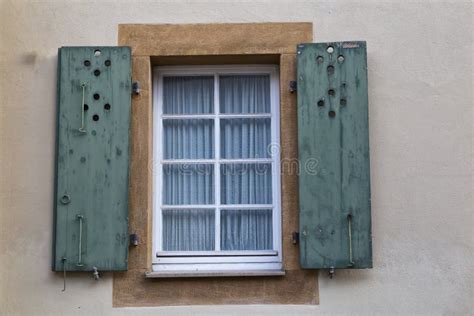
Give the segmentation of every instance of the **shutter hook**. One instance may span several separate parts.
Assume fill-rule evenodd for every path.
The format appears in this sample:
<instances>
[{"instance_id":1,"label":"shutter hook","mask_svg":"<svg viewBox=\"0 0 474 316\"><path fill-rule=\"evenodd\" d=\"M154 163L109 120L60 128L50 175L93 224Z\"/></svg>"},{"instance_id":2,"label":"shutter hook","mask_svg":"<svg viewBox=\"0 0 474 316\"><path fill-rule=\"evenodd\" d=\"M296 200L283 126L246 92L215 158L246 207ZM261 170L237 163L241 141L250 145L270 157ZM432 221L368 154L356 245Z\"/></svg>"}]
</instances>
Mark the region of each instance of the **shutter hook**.
<instances>
[{"instance_id":1,"label":"shutter hook","mask_svg":"<svg viewBox=\"0 0 474 316\"><path fill-rule=\"evenodd\" d=\"M334 267L330 267L329 272L329 278L332 279L334 277L335 273L335 269Z\"/></svg>"},{"instance_id":2,"label":"shutter hook","mask_svg":"<svg viewBox=\"0 0 474 316\"><path fill-rule=\"evenodd\" d=\"M93 276L96 281L98 281L100 277L97 267L94 266L93 269Z\"/></svg>"},{"instance_id":3,"label":"shutter hook","mask_svg":"<svg viewBox=\"0 0 474 316\"><path fill-rule=\"evenodd\" d=\"M85 95L85 90L86 84L84 81L82 84L81 82L82 94L81 112L81 127L77 130L81 133L86 133L86 131L84 127L84 113Z\"/></svg>"}]
</instances>

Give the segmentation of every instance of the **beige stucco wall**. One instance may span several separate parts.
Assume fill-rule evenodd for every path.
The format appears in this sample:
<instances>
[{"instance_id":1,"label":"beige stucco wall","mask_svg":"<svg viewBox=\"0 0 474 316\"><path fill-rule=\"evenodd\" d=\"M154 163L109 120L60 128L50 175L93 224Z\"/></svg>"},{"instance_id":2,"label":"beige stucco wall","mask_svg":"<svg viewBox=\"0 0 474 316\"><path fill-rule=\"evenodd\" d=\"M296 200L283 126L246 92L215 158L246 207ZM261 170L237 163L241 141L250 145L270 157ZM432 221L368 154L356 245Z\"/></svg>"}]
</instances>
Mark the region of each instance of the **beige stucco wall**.
<instances>
[{"instance_id":1,"label":"beige stucco wall","mask_svg":"<svg viewBox=\"0 0 474 316\"><path fill-rule=\"evenodd\" d=\"M340 2L292 1L282 2L242 1L238 3L202 1L153 2L135 1L106 2L100 1L46 1L0 1L0 201L0 315L67 315L72 314L153 315L157 314L184 315L259 314L263 315L368 314L468 314L472 309L473 260L472 149L472 4L468 2L376 2L362 1ZM112 309L112 279L109 273L96 283L88 275L69 275L67 292L62 293L62 279L50 271L55 119L55 79L57 47L64 45L116 45L118 23L202 23L225 22L267 22L308 21L314 24L315 41L363 39L368 41L373 210L374 266L373 270L340 272L331 281L324 275L320 275L320 306L222 306L135 308Z\"/></svg>"}]
</instances>

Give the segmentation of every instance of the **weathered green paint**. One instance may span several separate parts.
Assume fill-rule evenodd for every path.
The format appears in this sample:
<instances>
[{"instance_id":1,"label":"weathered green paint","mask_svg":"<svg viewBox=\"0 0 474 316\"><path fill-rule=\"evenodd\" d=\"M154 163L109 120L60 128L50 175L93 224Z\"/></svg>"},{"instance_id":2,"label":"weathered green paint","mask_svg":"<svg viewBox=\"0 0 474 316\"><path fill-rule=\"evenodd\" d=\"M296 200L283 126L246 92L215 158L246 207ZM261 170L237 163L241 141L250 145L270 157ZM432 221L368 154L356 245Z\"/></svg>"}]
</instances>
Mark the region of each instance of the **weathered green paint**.
<instances>
[{"instance_id":1,"label":"weathered green paint","mask_svg":"<svg viewBox=\"0 0 474 316\"><path fill-rule=\"evenodd\" d=\"M298 86L297 98L298 110L298 141L301 170L299 178L300 234L300 263L303 268L372 268L370 180L368 113L367 60L365 42L338 42L332 43L298 44L297 66ZM352 264L350 258L350 243L352 243ZM334 51L328 54L328 46L333 47ZM349 237L349 224L351 227L352 238ZM338 61L339 56L345 57L342 62ZM351 215L351 224L347 218ZM328 92L334 90L333 96ZM329 66L334 67L332 72Z\"/></svg>"},{"instance_id":2,"label":"weathered green paint","mask_svg":"<svg viewBox=\"0 0 474 316\"><path fill-rule=\"evenodd\" d=\"M94 266L100 271L126 270L128 258L128 199L129 135L131 104L131 52L129 47L63 47L59 49L58 64L58 108L55 193L53 263L53 271L91 271ZM88 109L84 114L84 125L86 133L78 132L81 125L82 90L81 85L84 81L86 84L84 96ZM81 252L83 266L78 265L79 258L80 226L78 215L83 215L82 229ZM63 203L64 196L70 196L70 203ZM94 50L100 50L100 56L94 56ZM96 93L100 95L98 101L93 97ZM97 77L93 72L97 70L101 71ZM110 104L110 110L105 109L105 104ZM90 67L84 64L86 60L90 61ZM94 114L99 116L97 121L93 120ZM106 65L106 60L110 60L110 65Z\"/></svg>"}]
</instances>

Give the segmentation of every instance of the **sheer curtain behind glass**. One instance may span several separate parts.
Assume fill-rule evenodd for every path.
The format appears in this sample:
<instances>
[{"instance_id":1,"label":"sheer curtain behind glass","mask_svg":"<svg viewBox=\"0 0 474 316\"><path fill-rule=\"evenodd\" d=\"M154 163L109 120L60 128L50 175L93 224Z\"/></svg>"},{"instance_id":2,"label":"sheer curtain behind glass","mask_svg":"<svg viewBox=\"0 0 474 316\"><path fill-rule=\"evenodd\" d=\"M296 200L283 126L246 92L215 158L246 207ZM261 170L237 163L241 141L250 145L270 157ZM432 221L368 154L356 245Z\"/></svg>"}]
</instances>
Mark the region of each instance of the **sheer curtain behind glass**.
<instances>
[{"instance_id":1,"label":"sheer curtain behind glass","mask_svg":"<svg viewBox=\"0 0 474 316\"><path fill-rule=\"evenodd\" d=\"M272 209L240 209L226 210L224 205L253 204L272 205L272 175L271 164L263 162L251 163L226 163L221 165L220 175L221 183L221 250L267 250L273 248L272 233ZM220 123L221 133L221 158L230 159L259 159L270 158L269 147L271 140L271 118L235 118L233 119L222 119ZM222 114L270 114L270 75L227 75L220 76L219 107Z\"/></svg>"},{"instance_id":2,"label":"sheer curtain behind glass","mask_svg":"<svg viewBox=\"0 0 474 316\"><path fill-rule=\"evenodd\" d=\"M211 251L215 249L215 212L214 208L206 209L168 209L162 209L162 247L164 251ZM162 203L166 206L185 205L203 205L214 204L214 193L215 189L214 176L214 166L210 164L203 164L198 162L189 164L171 163L163 165ZM164 119L163 120L163 160L175 160L190 159L197 160L214 158L214 120L206 119ZM174 76L163 78L163 115L213 114L214 110L214 76Z\"/></svg>"},{"instance_id":3,"label":"sheer curtain behind glass","mask_svg":"<svg viewBox=\"0 0 474 316\"><path fill-rule=\"evenodd\" d=\"M271 141L270 94L270 79L268 75L221 75L219 79L219 113L224 114L248 114L247 118L220 118L220 130L215 130L215 120L219 118L166 119L166 115L214 114L214 76L182 76L164 77L163 84L163 157L164 161L163 172L162 202L165 206L162 212L162 247L164 251L192 251L215 250L215 234L220 234L220 250L264 250L273 248L272 206L272 172L268 147ZM216 185L220 185L220 227L215 231L216 211L214 205L216 201ZM214 165L198 161L205 159L225 159L217 170ZM166 205L186 205L191 207L184 209L166 209ZM181 159L190 159L194 162L190 164L178 164L174 162ZM220 133L220 151L216 152L216 133ZM232 159L252 159L251 162L232 162ZM263 205L257 209L244 205ZM215 172L220 180L215 183ZM193 209L192 205L203 206ZM228 210L225 205L234 206ZM258 113L260 117L250 117ZM166 160L175 160L167 164Z\"/></svg>"}]
</instances>

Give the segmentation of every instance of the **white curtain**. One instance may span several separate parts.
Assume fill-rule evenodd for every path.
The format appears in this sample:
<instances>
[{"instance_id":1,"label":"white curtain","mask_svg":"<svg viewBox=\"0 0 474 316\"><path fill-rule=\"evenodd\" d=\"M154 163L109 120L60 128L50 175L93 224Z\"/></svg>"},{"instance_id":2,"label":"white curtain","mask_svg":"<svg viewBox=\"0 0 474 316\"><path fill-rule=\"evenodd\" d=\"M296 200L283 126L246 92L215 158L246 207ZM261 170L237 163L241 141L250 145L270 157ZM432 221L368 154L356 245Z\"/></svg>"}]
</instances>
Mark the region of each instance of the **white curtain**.
<instances>
[{"instance_id":1,"label":"white curtain","mask_svg":"<svg viewBox=\"0 0 474 316\"><path fill-rule=\"evenodd\" d=\"M220 76L219 80L220 112L228 114L232 113L237 114L247 114L270 113L270 79L268 75L233 75L231 76Z\"/></svg>"},{"instance_id":2,"label":"white curtain","mask_svg":"<svg viewBox=\"0 0 474 316\"><path fill-rule=\"evenodd\" d=\"M270 118L246 118L244 119L223 119L220 121L221 137L221 158L229 159L234 158L269 158L270 156L269 146L271 142L271 122Z\"/></svg>"},{"instance_id":3,"label":"white curtain","mask_svg":"<svg viewBox=\"0 0 474 316\"><path fill-rule=\"evenodd\" d=\"M260 209L256 210L221 210L221 250L271 250L273 246L272 239L272 234L273 230L272 223L272 210L264 209Z\"/></svg>"},{"instance_id":4,"label":"white curtain","mask_svg":"<svg viewBox=\"0 0 474 316\"><path fill-rule=\"evenodd\" d=\"M195 209L193 210L163 210L163 236L165 237L163 241L163 251L210 251L214 250L215 230L215 210L210 210Z\"/></svg>"},{"instance_id":5,"label":"white curtain","mask_svg":"<svg viewBox=\"0 0 474 316\"><path fill-rule=\"evenodd\" d=\"M221 165L221 204L272 204L272 190L271 165L265 163L250 164L225 164Z\"/></svg>"},{"instance_id":6,"label":"white curtain","mask_svg":"<svg viewBox=\"0 0 474 316\"><path fill-rule=\"evenodd\" d=\"M214 164L167 164L163 166L163 205L187 205L191 204L206 205L213 204L215 200L214 172L219 172L220 180L220 199L222 204L220 233L222 250L255 250L272 249L272 209L238 209L226 210L224 205L237 204L272 204L272 176L271 163L222 163L219 170L214 170ZM220 120L220 131L215 131L213 119L163 119L163 159L247 159L270 158L268 147L271 141L271 118L233 118ZM215 209L162 210L163 232L163 250L168 251L215 250ZM219 77L220 87L220 112L228 114L255 114L270 113L270 81L267 75L228 75ZM190 77L164 77L163 114L210 114L214 112L214 82L212 76L194 76ZM216 132L220 133L220 153L216 153L214 141Z\"/></svg>"},{"instance_id":7,"label":"white curtain","mask_svg":"<svg viewBox=\"0 0 474 316\"><path fill-rule=\"evenodd\" d=\"M214 112L214 76L178 76L173 77L163 77L163 114L208 114Z\"/></svg>"},{"instance_id":8,"label":"white curtain","mask_svg":"<svg viewBox=\"0 0 474 316\"><path fill-rule=\"evenodd\" d=\"M214 166L209 164L178 164L174 165L163 165L163 186L162 190L163 194L163 204L168 205L187 205L196 204L201 205L214 203Z\"/></svg>"},{"instance_id":9,"label":"white curtain","mask_svg":"<svg viewBox=\"0 0 474 316\"><path fill-rule=\"evenodd\" d=\"M214 121L205 119L181 119L179 120L173 119L163 121L163 128L164 132L163 139L163 153L164 159L214 159Z\"/></svg>"}]
</instances>

